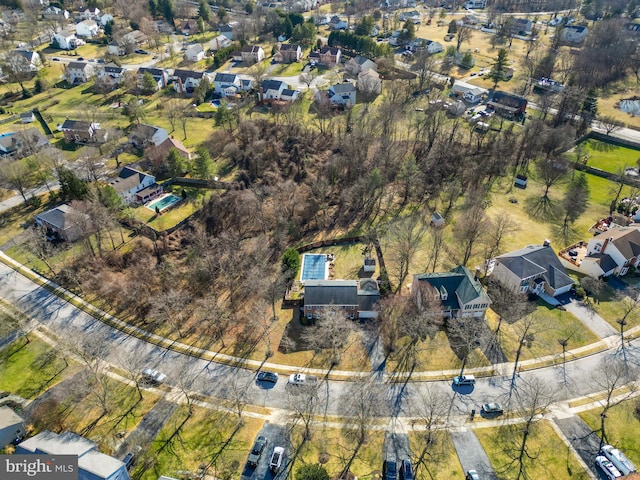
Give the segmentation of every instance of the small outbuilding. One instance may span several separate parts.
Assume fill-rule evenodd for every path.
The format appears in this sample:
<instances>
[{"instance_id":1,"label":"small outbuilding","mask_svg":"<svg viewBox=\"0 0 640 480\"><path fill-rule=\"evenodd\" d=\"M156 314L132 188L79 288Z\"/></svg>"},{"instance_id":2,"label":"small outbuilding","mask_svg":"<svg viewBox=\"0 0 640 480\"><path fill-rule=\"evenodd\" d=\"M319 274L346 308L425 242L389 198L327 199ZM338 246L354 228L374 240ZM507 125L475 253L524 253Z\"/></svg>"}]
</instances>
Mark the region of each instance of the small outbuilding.
<instances>
[{"instance_id":1,"label":"small outbuilding","mask_svg":"<svg viewBox=\"0 0 640 480\"><path fill-rule=\"evenodd\" d=\"M23 419L10 408L6 406L2 406L0 409L0 449L4 448L18 438L22 439L26 434L26 432Z\"/></svg>"},{"instance_id":2,"label":"small outbuilding","mask_svg":"<svg viewBox=\"0 0 640 480\"><path fill-rule=\"evenodd\" d=\"M434 212L431 217L430 224L436 227L443 227L445 224L445 219L438 213L440 212Z\"/></svg>"}]
</instances>

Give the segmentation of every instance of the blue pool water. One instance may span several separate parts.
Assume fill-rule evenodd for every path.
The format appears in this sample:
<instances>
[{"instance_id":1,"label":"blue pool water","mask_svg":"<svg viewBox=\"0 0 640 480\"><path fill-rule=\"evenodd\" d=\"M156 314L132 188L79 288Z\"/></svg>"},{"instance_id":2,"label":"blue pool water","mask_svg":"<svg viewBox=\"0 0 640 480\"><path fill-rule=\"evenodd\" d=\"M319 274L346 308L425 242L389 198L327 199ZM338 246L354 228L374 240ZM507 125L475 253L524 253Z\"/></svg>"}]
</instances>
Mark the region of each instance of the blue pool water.
<instances>
[{"instance_id":1,"label":"blue pool water","mask_svg":"<svg viewBox=\"0 0 640 480\"><path fill-rule=\"evenodd\" d=\"M213 106L217 108L220 107L221 103L219 100L214 100L211 102Z\"/></svg>"},{"instance_id":2,"label":"blue pool water","mask_svg":"<svg viewBox=\"0 0 640 480\"><path fill-rule=\"evenodd\" d=\"M182 200L182 198L174 195L170 194L153 201L146 205L150 209L155 211L157 207L161 212L165 209Z\"/></svg>"},{"instance_id":3,"label":"blue pool water","mask_svg":"<svg viewBox=\"0 0 640 480\"><path fill-rule=\"evenodd\" d=\"M326 279L326 254L304 254L302 263L301 280L322 280Z\"/></svg>"}]
</instances>

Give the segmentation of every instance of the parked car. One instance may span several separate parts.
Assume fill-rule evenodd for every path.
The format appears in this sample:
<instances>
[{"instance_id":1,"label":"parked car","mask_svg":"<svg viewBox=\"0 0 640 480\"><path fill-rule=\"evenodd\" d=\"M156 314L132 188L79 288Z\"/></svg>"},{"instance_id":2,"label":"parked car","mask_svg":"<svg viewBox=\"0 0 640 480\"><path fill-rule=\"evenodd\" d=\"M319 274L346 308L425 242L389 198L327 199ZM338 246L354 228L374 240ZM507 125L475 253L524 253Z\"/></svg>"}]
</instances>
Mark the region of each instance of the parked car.
<instances>
[{"instance_id":1,"label":"parked car","mask_svg":"<svg viewBox=\"0 0 640 480\"><path fill-rule=\"evenodd\" d=\"M142 379L145 383L153 385L158 385L163 383L167 377L166 375L156 370L148 368L142 371Z\"/></svg>"},{"instance_id":2,"label":"parked car","mask_svg":"<svg viewBox=\"0 0 640 480\"><path fill-rule=\"evenodd\" d=\"M134 459L135 454L132 452L128 452L125 456L122 461L125 464L125 468L128 470L132 467Z\"/></svg>"},{"instance_id":3,"label":"parked car","mask_svg":"<svg viewBox=\"0 0 640 480\"><path fill-rule=\"evenodd\" d=\"M411 463L410 459L406 458L402 460L400 468L400 480L413 480L414 478L412 463Z\"/></svg>"},{"instance_id":4,"label":"parked car","mask_svg":"<svg viewBox=\"0 0 640 480\"><path fill-rule=\"evenodd\" d=\"M262 436L258 436L255 441L253 447L252 447L248 456L248 464L253 467L256 467L263 452L268 442L266 437Z\"/></svg>"},{"instance_id":5,"label":"parked car","mask_svg":"<svg viewBox=\"0 0 640 480\"><path fill-rule=\"evenodd\" d=\"M602 455L597 455L595 461L596 465L608 479L613 480L622 477L622 473L614 466L612 462Z\"/></svg>"},{"instance_id":6,"label":"parked car","mask_svg":"<svg viewBox=\"0 0 640 480\"><path fill-rule=\"evenodd\" d=\"M478 471L471 469L473 470L468 470L466 474L465 480L480 480L480 478L477 472Z\"/></svg>"},{"instance_id":7,"label":"parked car","mask_svg":"<svg viewBox=\"0 0 640 480\"><path fill-rule=\"evenodd\" d=\"M138 54L142 54L145 55L150 53L142 49L136 49L135 48L134 53Z\"/></svg>"},{"instance_id":8,"label":"parked car","mask_svg":"<svg viewBox=\"0 0 640 480\"><path fill-rule=\"evenodd\" d=\"M278 472L281 466L283 460L284 452L284 447L276 446L272 454L269 466L271 472L276 473Z\"/></svg>"},{"instance_id":9,"label":"parked car","mask_svg":"<svg viewBox=\"0 0 640 480\"><path fill-rule=\"evenodd\" d=\"M257 380L267 382L276 383L278 379L278 374L273 372L261 371L260 371L257 376Z\"/></svg>"},{"instance_id":10,"label":"parked car","mask_svg":"<svg viewBox=\"0 0 640 480\"><path fill-rule=\"evenodd\" d=\"M614 466L624 475L629 475L632 473L636 472L636 468L634 464L618 449L610 445L605 445L601 447L601 451Z\"/></svg>"},{"instance_id":11,"label":"parked car","mask_svg":"<svg viewBox=\"0 0 640 480\"><path fill-rule=\"evenodd\" d=\"M453 384L457 386L466 385L474 385L476 381L475 376L473 375L463 375L459 376L455 376L453 380Z\"/></svg>"},{"instance_id":12,"label":"parked car","mask_svg":"<svg viewBox=\"0 0 640 480\"><path fill-rule=\"evenodd\" d=\"M299 374L291 374L289 377L288 383L294 385L312 385L318 383L318 378L314 376L305 374Z\"/></svg>"},{"instance_id":13,"label":"parked car","mask_svg":"<svg viewBox=\"0 0 640 480\"><path fill-rule=\"evenodd\" d=\"M503 413L503 409L499 403L487 403L481 406L481 412L486 415L491 415L495 416L504 414Z\"/></svg>"},{"instance_id":14,"label":"parked car","mask_svg":"<svg viewBox=\"0 0 640 480\"><path fill-rule=\"evenodd\" d=\"M385 460L383 463L383 480L397 480L397 467L395 461L391 461Z\"/></svg>"}]
</instances>

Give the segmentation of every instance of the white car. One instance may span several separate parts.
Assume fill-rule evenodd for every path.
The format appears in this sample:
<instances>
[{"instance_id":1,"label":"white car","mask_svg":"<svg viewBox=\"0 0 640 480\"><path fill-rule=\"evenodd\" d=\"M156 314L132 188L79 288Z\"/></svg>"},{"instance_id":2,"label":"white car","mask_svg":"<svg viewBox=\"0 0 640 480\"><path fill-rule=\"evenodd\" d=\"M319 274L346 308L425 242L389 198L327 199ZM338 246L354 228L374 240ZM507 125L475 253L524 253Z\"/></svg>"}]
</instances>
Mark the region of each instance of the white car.
<instances>
[{"instance_id":1,"label":"white car","mask_svg":"<svg viewBox=\"0 0 640 480\"><path fill-rule=\"evenodd\" d=\"M167 377L166 375L156 370L148 368L142 371L142 380L148 384L157 385L162 384Z\"/></svg>"},{"instance_id":2,"label":"white car","mask_svg":"<svg viewBox=\"0 0 640 480\"><path fill-rule=\"evenodd\" d=\"M269 466L271 472L276 473L278 472L281 466L284 455L284 447L276 446L272 454Z\"/></svg>"}]
</instances>

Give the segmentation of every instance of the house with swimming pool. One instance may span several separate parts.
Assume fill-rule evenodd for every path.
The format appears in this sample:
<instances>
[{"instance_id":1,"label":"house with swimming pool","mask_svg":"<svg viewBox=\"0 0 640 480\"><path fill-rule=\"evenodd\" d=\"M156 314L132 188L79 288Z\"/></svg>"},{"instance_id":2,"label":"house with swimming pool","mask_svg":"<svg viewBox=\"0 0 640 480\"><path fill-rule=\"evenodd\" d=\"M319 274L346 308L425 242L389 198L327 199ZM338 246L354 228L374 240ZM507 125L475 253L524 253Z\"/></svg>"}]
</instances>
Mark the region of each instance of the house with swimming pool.
<instances>
[{"instance_id":1,"label":"house with swimming pool","mask_svg":"<svg viewBox=\"0 0 640 480\"><path fill-rule=\"evenodd\" d=\"M157 197L163 193L163 187L157 184L154 176L127 166L122 168L117 178L108 183L123 199L127 204L136 203L145 203Z\"/></svg>"}]
</instances>

